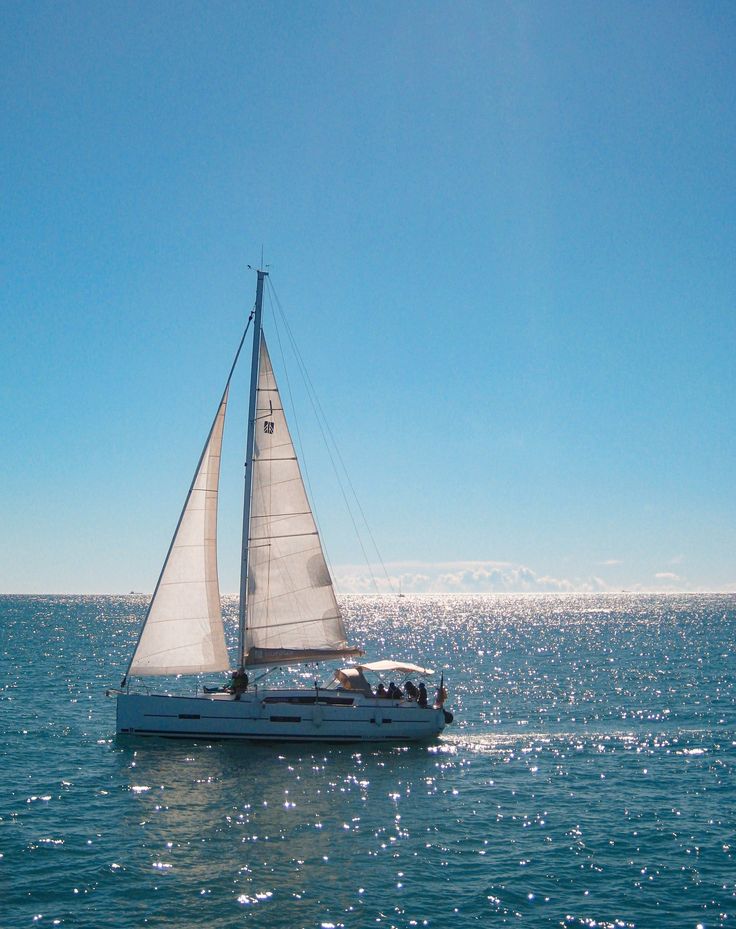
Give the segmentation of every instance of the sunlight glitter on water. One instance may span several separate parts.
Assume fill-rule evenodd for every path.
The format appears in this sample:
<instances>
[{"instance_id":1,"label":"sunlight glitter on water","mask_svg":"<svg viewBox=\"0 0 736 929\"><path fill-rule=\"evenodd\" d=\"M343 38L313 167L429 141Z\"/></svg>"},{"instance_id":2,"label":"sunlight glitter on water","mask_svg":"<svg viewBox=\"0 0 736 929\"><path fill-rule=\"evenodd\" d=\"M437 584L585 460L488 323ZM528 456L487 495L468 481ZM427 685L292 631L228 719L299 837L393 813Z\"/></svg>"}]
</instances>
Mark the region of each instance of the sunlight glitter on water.
<instances>
[{"instance_id":1,"label":"sunlight glitter on water","mask_svg":"<svg viewBox=\"0 0 736 929\"><path fill-rule=\"evenodd\" d=\"M4 835L0 871L8 880L3 929L46 923L102 929L143 924L159 911L178 924L229 929L234 925L367 927L524 925L583 926L728 926L734 917L736 669L736 605L731 597L614 597L608 596L412 597L345 599L348 624L371 658L400 657L444 671L456 721L436 743L422 747L278 747L113 740L114 702L101 696L123 667L145 603L139 598L3 598L2 653L7 672L2 688L0 819ZM232 605L226 604L229 636L234 636ZM313 680L314 668L299 670L302 680Z\"/></svg>"}]
</instances>

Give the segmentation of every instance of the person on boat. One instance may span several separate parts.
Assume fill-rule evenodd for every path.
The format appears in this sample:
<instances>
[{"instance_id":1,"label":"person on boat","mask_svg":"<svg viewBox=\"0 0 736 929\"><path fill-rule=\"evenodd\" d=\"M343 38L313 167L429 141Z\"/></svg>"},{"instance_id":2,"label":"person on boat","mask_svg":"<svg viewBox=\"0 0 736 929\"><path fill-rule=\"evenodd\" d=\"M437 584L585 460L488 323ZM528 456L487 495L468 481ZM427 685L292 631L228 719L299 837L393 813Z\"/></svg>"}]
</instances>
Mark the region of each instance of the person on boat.
<instances>
[{"instance_id":1,"label":"person on boat","mask_svg":"<svg viewBox=\"0 0 736 929\"><path fill-rule=\"evenodd\" d=\"M404 686L404 690L407 697L410 700L416 701L418 697L419 692L417 688L411 680L407 680Z\"/></svg>"},{"instance_id":2,"label":"person on boat","mask_svg":"<svg viewBox=\"0 0 736 929\"><path fill-rule=\"evenodd\" d=\"M387 696L391 699L401 699L401 692L392 680L389 685Z\"/></svg>"},{"instance_id":3,"label":"person on boat","mask_svg":"<svg viewBox=\"0 0 736 929\"><path fill-rule=\"evenodd\" d=\"M435 704L438 708L442 708L447 698L448 694L446 687L445 688L444 684L442 680L437 691L435 700Z\"/></svg>"},{"instance_id":4,"label":"person on boat","mask_svg":"<svg viewBox=\"0 0 736 929\"><path fill-rule=\"evenodd\" d=\"M426 708L428 704L427 690L425 684L421 682L418 689L418 699L417 701L420 707Z\"/></svg>"},{"instance_id":5,"label":"person on boat","mask_svg":"<svg viewBox=\"0 0 736 929\"><path fill-rule=\"evenodd\" d=\"M380 682L377 688L376 693L376 698L387 698L388 694L384 686L383 682Z\"/></svg>"},{"instance_id":6,"label":"person on boat","mask_svg":"<svg viewBox=\"0 0 736 929\"><path fill-rule=\"evenodd\" d=\"M234 695L236 700L239 700L242 694L247 691L249 679L247 674L242 667L232 672L232 677L230 690Z\"/></svg>"}]
</instances>

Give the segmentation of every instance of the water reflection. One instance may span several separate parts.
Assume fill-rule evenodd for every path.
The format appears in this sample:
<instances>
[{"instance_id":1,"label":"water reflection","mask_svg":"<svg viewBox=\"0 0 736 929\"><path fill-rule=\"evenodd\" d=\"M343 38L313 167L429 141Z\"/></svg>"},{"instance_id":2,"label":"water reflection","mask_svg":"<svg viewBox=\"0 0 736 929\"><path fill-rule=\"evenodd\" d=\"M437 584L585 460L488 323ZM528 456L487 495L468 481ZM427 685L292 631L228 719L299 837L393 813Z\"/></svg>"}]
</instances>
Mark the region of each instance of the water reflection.
<instances>
[{"instance_id":1,"label":"water reflection","mask_svg":"<svg viewBox=\"0 0 736 929\"><path fill-rule=\"evenodd\" d=\"M270 746L220 743L210 745L146 740L117 751L121 786L129 791L124 829L127 835L144 834L151 868L198 886L205 897L226 885L228 895L242 906L277 910L286 889L293 900L309 900L313 906L329 905L331 911L346 912L366 904L365 858L379 855L410 837L412 815L401 812L418 784L436 770L437 761L426 748L372 748L367 752L344 747L328 748L287 746L282 752Z\"/></svg>"}]
</instances>

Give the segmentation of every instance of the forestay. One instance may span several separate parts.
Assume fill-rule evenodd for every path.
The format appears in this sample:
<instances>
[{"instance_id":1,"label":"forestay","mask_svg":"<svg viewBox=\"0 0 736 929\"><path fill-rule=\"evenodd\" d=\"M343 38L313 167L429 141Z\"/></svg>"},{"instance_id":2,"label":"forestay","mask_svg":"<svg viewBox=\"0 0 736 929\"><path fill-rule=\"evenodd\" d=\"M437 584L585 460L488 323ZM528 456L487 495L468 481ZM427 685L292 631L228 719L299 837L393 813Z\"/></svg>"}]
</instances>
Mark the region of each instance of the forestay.
<instances>
[{"instance_id":1,"label":"forestay","mask_svg":"<svg viewBox=\"0 0 736 929\"><path fill-rule=\"evenodd\" d=\"M213 424L149 609L128 673L138 675L184 674L228 670L229 664L221 615L217 563L217 509L221 448L228 392L226 388Z\"/></svg>"},{"instance_id":2,"label":"forestay","mask_svg":"<svg viewBox=\"0 0 736 929\"><path fill-rule=\"evenodd\" d=\"M265 340L261 336L256 408L249 535L247 615L244 649L245 663L249 665L267 665L363 654L360 650L349 647L331 579L285 417Z\"/></svg>"}]
</instances>

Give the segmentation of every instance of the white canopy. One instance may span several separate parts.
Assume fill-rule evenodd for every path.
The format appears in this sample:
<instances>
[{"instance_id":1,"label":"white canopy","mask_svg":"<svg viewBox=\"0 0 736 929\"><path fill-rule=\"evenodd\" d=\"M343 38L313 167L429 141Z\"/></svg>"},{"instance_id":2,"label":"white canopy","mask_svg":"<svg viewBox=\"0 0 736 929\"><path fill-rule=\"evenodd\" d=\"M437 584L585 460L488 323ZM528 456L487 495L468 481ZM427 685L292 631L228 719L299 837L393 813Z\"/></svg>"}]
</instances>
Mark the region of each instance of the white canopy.
<instances>
[{"instance_id":1,"label":"white canopy","mask_svg":"<svg viewBox=\"0 0 736 929\"><path fill-rule=\"evenodd\" d=\"M412 663L387 660L381 660L355 666L362 671L384 672L393 671L400 673L410 674L412 673L425 676L433 674L434 670L421 667Z\"/></svg>"}]
</instances>

